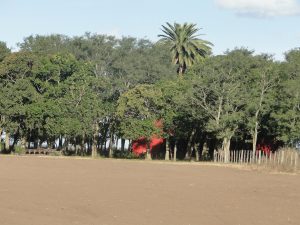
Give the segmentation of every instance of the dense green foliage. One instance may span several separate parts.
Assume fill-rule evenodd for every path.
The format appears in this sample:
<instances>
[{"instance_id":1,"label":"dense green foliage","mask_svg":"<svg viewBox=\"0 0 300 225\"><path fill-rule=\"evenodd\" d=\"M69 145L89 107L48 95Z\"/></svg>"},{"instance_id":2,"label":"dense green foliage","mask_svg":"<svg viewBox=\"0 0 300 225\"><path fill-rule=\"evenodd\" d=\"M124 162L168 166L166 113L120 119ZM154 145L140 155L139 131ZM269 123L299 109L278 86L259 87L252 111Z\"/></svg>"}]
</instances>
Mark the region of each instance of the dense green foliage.
<instances>
[{"instance_id":1,"label":"dense green foliage","mask_svg":"<svg viewBox=\"0 0 300 225\"><path fill-rule=\"evenodd\" d=\"M20 51L11 53L4 43L0 41L0 131L6 133L5 144L5 151L9 152L22 147L39 147L44 143L67 154L92 155L102 154L112 156L118 139L122 139L121 150L124 151L125 139L131 141L144 137L148 142L154 135L167 138L172 153L176 144L178 158L195 155L199 158L206 152L208 158L213 156L213 151L219 149L227 152L231 149L255 149L258 143L271 143L279 145L291 145L300 140L300 49L294 49L287 53L285 62L277 62L267 55L257 55L246 49L236 49L217 56L208 55L210 43L196 40L195 33L199 30L193 25L178 25L164 27L165 39L174 39L173 35L187 35L190 42L182 52L177 52L178 46L172 46L171 55L176 65L170 63L170 41L154 43L147 40L128 37L118 39L111 36L86 34L82 36L70 38L62 35L38 36L27 37L19 45ZM184 77L179 80L176 72L177 66L183 67ZM164 128L157 128L154 123L161 120ZM206 55L205 61L198 59Z\"/></svg>"}]
</instances>

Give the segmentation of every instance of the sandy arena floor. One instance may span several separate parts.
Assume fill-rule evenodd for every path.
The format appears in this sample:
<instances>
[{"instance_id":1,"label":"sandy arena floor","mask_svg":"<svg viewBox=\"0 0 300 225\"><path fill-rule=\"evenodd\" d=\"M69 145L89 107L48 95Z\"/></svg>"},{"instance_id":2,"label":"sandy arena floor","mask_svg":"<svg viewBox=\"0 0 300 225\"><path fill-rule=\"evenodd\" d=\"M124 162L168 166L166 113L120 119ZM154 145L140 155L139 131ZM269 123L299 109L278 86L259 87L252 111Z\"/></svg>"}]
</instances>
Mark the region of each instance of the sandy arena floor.
<instances>
[{"instance_id":1,"label":"sandy arena floor","mask_svg":"<svg viewBox=\"0 0 300 225\"><path fill-rule=\"evenodd\" d=\"M289 224L300 225L300 175L269 174L264 172L251 171L203 165L192 165L113 160L101 160L62 158L20 157L0 156L0 225L144 225L291 225Z\"/></svg>"}]
</instances>

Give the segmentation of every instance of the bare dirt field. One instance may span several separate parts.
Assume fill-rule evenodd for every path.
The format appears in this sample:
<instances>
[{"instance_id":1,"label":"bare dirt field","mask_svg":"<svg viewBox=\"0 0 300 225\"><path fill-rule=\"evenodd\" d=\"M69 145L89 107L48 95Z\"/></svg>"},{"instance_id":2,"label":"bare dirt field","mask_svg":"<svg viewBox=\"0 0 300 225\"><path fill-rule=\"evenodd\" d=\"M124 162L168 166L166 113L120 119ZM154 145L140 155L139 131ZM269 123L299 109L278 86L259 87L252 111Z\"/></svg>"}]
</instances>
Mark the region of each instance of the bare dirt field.
<instances>
[{"instance_id":1,"label":"bare dirt field","mask_svg":"<svg viewBox=\"0 0 300 225\"><path fill-rule=\"evenodd\" d=\"M0 156L0 225L144 225L156 225L160 224L171 225L277 225L300 224L300 175L272 174L262 172L195 164L188 165L184 164L140 162L136 161L80 159L50 157L18 157Z\"/></svg>"}]
</instances>

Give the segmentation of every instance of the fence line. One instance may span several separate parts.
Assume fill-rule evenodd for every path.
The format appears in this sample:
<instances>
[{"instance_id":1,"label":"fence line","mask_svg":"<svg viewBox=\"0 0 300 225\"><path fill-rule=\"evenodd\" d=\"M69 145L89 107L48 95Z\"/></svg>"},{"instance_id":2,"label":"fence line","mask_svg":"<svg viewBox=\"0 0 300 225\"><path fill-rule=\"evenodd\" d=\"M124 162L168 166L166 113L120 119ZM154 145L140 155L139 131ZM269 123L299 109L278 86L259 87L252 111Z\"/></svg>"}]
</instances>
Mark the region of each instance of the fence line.
<instances>
[{"instance_id":1,"label":"fence line","mask_svg":"<svg viewBox=\"0 0 300 225\"><path fill-rule=\"evenodd\" d=\"M229 163L240 164L261 165L266 167L282 169L283 170L291 170L295 171L300 170L300 151L292 149L282 149L275 152L266 153L262 151L257 151L254 156L252 150L234 150L230 151L229 156ZM225 163L225 156L224 151L214 151L214 163Z\"/></svg>"}]
</instances>

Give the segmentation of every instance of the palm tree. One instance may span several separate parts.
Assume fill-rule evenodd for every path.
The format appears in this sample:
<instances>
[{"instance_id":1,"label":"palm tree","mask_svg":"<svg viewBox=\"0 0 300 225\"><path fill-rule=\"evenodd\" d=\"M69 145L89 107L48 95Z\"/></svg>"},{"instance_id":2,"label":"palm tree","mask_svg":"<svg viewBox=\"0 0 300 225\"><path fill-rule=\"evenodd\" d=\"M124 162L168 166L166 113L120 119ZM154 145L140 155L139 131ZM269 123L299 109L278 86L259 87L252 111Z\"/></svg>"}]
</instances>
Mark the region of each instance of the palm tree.
<instances>
[{"instance_id":1,"label":"palm tree","mask_svg":"<svg viewBox=\"0 0 300 225\"><path fill-rule=\"evenodd\" d=\"M164 34L157 35L162 38L159 40L165 42L172 44L170 49L172 57L172 61L175 65L179 65L177 72L180 78L182 77L188 67L192 65L197 61L202 60L210 51L213 44L207 41L199 39L199 34L195 34L201 29L196 28L196 24L191 24L185 23L182 25L175 22L172 26L169 22L166 26L162 25L162 31Z\"/></svg>"}]
</instances>

